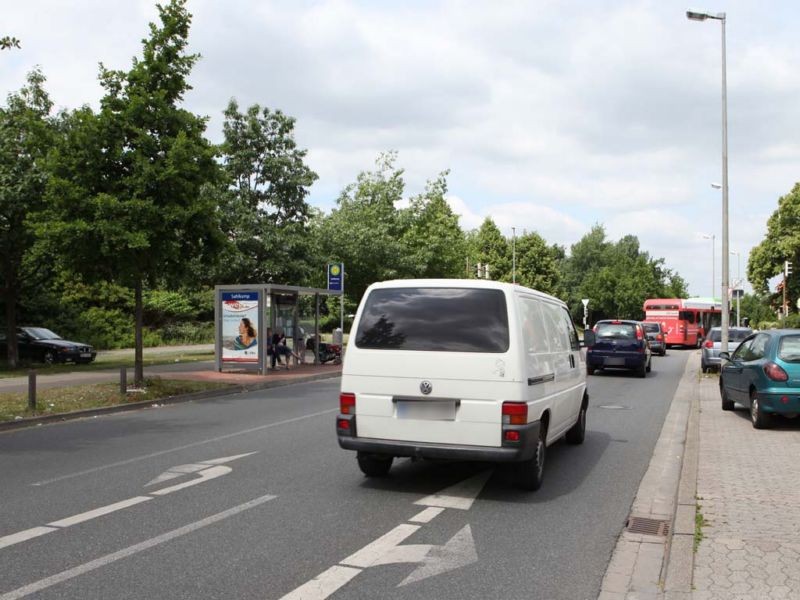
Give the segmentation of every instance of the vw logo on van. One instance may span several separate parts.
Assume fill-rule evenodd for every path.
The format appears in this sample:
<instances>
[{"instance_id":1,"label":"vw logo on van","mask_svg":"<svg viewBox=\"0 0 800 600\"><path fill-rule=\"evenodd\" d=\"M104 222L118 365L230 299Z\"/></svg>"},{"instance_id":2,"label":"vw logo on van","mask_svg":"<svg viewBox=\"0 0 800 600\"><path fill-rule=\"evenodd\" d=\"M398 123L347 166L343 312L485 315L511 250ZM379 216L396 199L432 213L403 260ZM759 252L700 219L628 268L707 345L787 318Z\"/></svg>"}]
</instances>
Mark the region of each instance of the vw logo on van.
<instances>
[{"instance_id":1,"label":"vw logo on van","mask_svg":"<svg viewBox=\"0 0 800 600\"><path fill-rule=\"evenodd\" d=\"M423 395L429 395L432 391L432 383L426 380L421 382L420 387L420 391L421 391Z\"/></svg>"}]
</instances>

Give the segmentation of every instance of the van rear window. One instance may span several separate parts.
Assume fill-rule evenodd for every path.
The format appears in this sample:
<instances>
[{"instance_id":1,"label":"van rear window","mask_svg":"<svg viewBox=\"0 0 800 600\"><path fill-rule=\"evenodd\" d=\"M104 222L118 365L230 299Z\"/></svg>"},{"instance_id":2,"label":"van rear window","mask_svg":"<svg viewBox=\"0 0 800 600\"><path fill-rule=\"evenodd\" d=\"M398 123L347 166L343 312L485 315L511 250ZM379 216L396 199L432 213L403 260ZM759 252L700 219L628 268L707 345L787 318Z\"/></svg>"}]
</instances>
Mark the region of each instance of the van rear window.
<instances>
[{"instance_id":1,"label":"van rear window","mask_svg":"<svg viewBox=\"0 0 800 600\"><path fill-rule=\"evenodd\" d=\"M504 353L509 349L509 331L505 294L500 290L463 288L387 288L373 290L366 299L356 336L355 344L358 348L425 351Z\"/></svg>"}]
</instances>

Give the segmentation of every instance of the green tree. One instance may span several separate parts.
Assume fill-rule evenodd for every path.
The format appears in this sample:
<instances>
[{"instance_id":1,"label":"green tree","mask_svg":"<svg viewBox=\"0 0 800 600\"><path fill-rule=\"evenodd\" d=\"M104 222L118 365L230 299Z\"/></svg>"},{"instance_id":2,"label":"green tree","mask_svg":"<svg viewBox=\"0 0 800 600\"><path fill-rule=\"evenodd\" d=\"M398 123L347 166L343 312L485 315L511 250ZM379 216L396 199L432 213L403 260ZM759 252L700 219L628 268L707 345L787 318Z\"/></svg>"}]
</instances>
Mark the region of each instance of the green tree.
<instances>
[{"instance_id":1,"label":"green tree","mask_svg":"<svg viewBox=\"0 0 800 600\"><path fill-rule=\"evenodd\" d=\"M311 209L306 201L308 189L318 177L304 162L307 151L297 148L294 136L294 119L281 112L253 105L242 114L235 100L231 100L225 111L223 157L230 188L219 196L223 229L232 243L221 262L224 266L218 276L219 282L236 283L272 280L295 284L306 280L311 269L307 227Z\"/></svg>"},{"instance_id":2,"label":"green tree","mask_svg":"<svg viewBox=\"0 0 800 600\"><path fill-rule=\"evenodd\" d=\"M8 348L7 355L9 366L13 368L18 365L18 352L16 340L17 312L20 291L33 271L25 269L25 260L34 245L35 237L29 218L43 208L47 176L47 170L45 158L53 139L54 127L49 115L53 104L44 88L45 76L38 70L34 70L27 76L27 85L18 92L9 95L6 107L0 109L0 288L5 309L5 325Z\"/></svg>"},{"instance_id":3,"label":"green tree","mask_svg":"<svg viewBox=\"0 0 800 600\"><path fill-rule=\"evenodd\" d=\"M443 172L434 180L428 182L424 193L412 198L409 208L402 213L407 222L402 241L409 261L410 276L422 278L443 278L458 277L463 274L466 251L465 238L458 222L458 216L453 213L445 198L447 191L447 172Z\"/></svg>"},{"instance_id":4,"label":"green tree","mask_svg":"<svg viewBox=\"0 0 800 600\"><path fill-rule=\"evenodd\" d=\"M553 295L558 295L560 281L559 260L564 251L556 246L548 246L545 240L536 232L525 232L514 242L516 249L516 283Z\"/></svg>"},{"instance_id":5,"label":"green tree","mask_svg":"<svg viewBox=\"0 0 800 600\"><path fill-rule=\"evenodd\" d=\"M489 271L489 279L500 281L511 281L511 272L512 262L511 249L508 241L502 234L490 216L486 218L478 230L473 232L468 237L471 277L477 275L476 268L477 264L488 265Z\"/></svg>"},{"instance_id":6,"label":"green tree","mask_svg":"<svg viewBox=\"0 0 800 600\"><path fill-rule=\"evenodd\" d=\"M0 40L0 50L15 48L20 49L20 41L16 38L9 36L3 36Z\"/></svg>"},{"instance_id":7,"label":"green tree","mask_svg":"<svg viewBox=\"0 0 800 600\"><path fill-rule=\"evenodd\" d=\"M641 250L638 238L632 235L625 236L615 243L607 241L603 225L596 225L581 240L572 246L571 256L565 260L564 268L567 294L572 313L576 320L582 317L583 309L580 298L589 298L593 321L604 318L642 318L644 299L660 297L686 297L685 281L677 274L664 266L664 259L654 259Z\"/></svg>"},{"instance_id":8,"label":"green tree","mask_svg":"<svg viewBox=\"0 0 800 600\"><path fill-rule=\"evenodd\" d=\"M200 190L220 177L213 146L204 138L206 120L179 107L190 86L186 80L199 56L186 53L191 18L183 0L173 0L165 5L158 5L160 24L150 23L150 36L143 40L142 59L134 58L129 72L107 69L101 65L100 80L105 92L98 115L86 107L65 116L65 139L54 158L55 177L49 193L55 210L42 225L42 234L61 251L67 265L90 281L108 280L133 289L135 309L135 384L143 382L142 344L143 288L146 283L179 282L192 274L185 265L202 252L212 257L220 242L216 208Z\"/></svg>"},{"instance_id":9,"label":"green tree","mask_svg":"<svg viewBox=\"0 0 800 600\"><path fill-rule=\"evenodd\" d=\"M409 258L405 253L403 222L396 205L402 199L404 189L403 170L395 167L396 153L390 152L379 156L376 162L377 168L374 172L363 172L358 175L356 182L347 186L341 193L331 214L323 220L317 232L322 255L330 262L343 262L345 266L345 293L357 303L369 285L376 281L403 277L410 272Z\"/></svg>"},{"instance_id":10,"label":"green tree","mask_svg":"<svg viewBox=\"0 0 800 600\"><path fill-rule=\"evenodd\" d=\"M800 291L800 284L796 273L800 256L800 183L796 183L790 192L778 200L778 207L768 219L766 237L750 253L747 270L748 279L756 292L763 294L769 294L769 280L783 273L785 260L792 262L794 272L786 279L787 287L787 300L792 311ZM778 304L782 303L782 298L774 297Z\"/></svg>"}]
</instances>

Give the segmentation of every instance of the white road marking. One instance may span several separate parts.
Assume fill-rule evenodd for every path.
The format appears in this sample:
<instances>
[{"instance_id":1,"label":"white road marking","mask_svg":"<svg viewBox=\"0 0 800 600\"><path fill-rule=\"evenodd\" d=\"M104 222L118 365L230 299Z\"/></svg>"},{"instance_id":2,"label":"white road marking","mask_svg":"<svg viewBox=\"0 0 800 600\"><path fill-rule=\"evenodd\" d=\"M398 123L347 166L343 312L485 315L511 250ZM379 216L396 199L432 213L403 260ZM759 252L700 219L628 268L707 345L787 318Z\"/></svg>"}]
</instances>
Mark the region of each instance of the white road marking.
<instances>
[{"instance_id":1,"label":"white road marking","mask_svg":"<svg viewBox=\"0 0 800 600\"><path fill-rule=\"evenodd\" d=\"M470 478L457 483L435 494L426 497L414 503L418 505L465 510L469 510L478 495L491 475L493 470L487 470Z\"/></svg>"},{"instance_id":2,"label":"white road marking","mask_svg":"<svg viewBox=\"0 0 800 600\"><path fill-rule=\"evenodd\" d=\"M200 477L191 480L180 484L175 485L155 491L149 493L155 496L163 496L207 481L227 474L232 471L231 467L221 465L211 467L199 472Z\"/></svg>"},{"instance_id":3,"label":"white road marking","mask_svg":"<svg viewBox=\"0 0 800 600\"><path fill-rule=\"evenodd\" d=\"M0 537L0 549L47 534L53 531L57 531L57 528L51 527L39 526L2 537Z\"/></svg>"},{"instance_id":4,"label":"white road marking","mask_svg":"<svg viewBox=\"0 0 800 600\"><path fill-rule=\"evenodd\" d=\"M0 600L17 600L51 587L130 556L180 537L233 516L262 504L277 497L273 495L266 495L226 510L206 518L184 526L142 542L83 564L1 595Z\"/></svg>"},{"instance_id":5,"label":"white road marking","mask_svg":"<svg viewBox=\"0 0 800 600\"><path fill-rule=\"evenodd\" d=\"M178 472L177 476L198 471L194 468L190 469L184 468L199 466L199 476L186 482L155 491L145 496L139 496L101 507L49 523L47 527L38 527L0 538L0 549L64 528L91 520L153 499L162 496L205 482L230 473L232 468L219 463L230 462L256 453L255 452L213 459L199 465L180 465L169 470L164 473L169 473L173 470ZM157 478L146 485L156 482Z\"/></svg>"},{"instance_id":6,"label":"white road marking","mask_svg":"<svg viewBox=\"0 0 800 600\"><path fill-rule=\"evenodd\" d=\"M54 527L63 528L78 524L102 516L139 504L146 501L154 499L149 496L139 496L115 503L63 519L49 523L47 524Z\"/></svg>"},{"instance_id":7,"label":"white road marking","mask_svg":"<svg viewBox=\"0 0 800 600\"><path fill-rule=\"evenodd\" d=\"M32 483L33 486L43 486L68 479L85 475L116 467L123 466L167 454L207 444L221 441L243 435L320 416L338 412L339 407L331 409L263 425L199 441L168 449L88 469Z\"/></svg>"},{"instance_id":8,"label":"white road marking","mask_svg":"<svg viewBox=\"0 0 800 600\"><path fill-rule=\"evenodd\" d=\"M340 562L340 564L357 567L366 568L374 564L387 552L418 530L421 527L417 525L401 524L355 553Z\"/></svg>"},{"instance_id":9,"label":"white road marking","mask_svg":"<svg viewBox=\"0 0 800 600\"><path fill-rule=\"evenodd\" d=\"M409 521L417 523L428 523L446 509L439 507L428 507L410 519Z\"/></svg>"},{"instance_id":10,"label":"white road marking","mask_svg":"<svg viewBox=\"0 0 800 600\"><path fill-rule=\"evenodd\" d=\"M331 595L361 572L361 569L337 565L330 568L315 578L311 580L282 597L280 600L323 600Z\"/></svg>"},{"instance_id":11,"label":"white road marking","mask_svg":"<svg viewBox=\"0 0 800 600\"><path fill-rule=\"evenodd\" d=\"M208 468L209 466L225 464L257 453L256 451L248 453L225 457L204 461L198 463L179 465L171 467L166 471L146 484L145 487L183 476L184 475L198 472Z\"/></svg>"},{"instance_id":12,"label":"white road marking","mask_svg":"<svg viewBox=\"0 0 800 600\"><path fill-rule=\"evenodd\" d=\"M442 546L424 544L410 545L399 545L406 539L420 529L422 525L414 525L405 523L398 526L340 562L281 598L281 600L324 600L355 577L364 569L373 566L397 563L421 563L398 587L465 566L478 560L470 525L466 526ZM425 524L430 522L447 508L469 510L493 471L488 470L416 502L428 506L409 521Z\"/></svg>"}]
</instances>

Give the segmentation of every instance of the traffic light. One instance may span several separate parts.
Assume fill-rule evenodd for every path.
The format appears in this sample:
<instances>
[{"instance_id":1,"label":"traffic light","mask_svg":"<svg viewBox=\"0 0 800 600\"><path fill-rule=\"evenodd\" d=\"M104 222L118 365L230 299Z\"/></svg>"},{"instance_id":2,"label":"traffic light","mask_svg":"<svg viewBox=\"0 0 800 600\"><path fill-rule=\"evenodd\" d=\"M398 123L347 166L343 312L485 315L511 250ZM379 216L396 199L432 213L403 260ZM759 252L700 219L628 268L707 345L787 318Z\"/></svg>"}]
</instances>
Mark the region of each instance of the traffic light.
<instances>
[{"instance_id":1,"label":"traffic light","mask_svg":"<svg viewBox=\"0 0 800 600\"><path fill-rule=\"evenodd\" d=\"M785 261L784 269L784 273L787 278L791 273L792 275L792 262L787 260L788 261Z\"/></svg>"}]
</instances>

